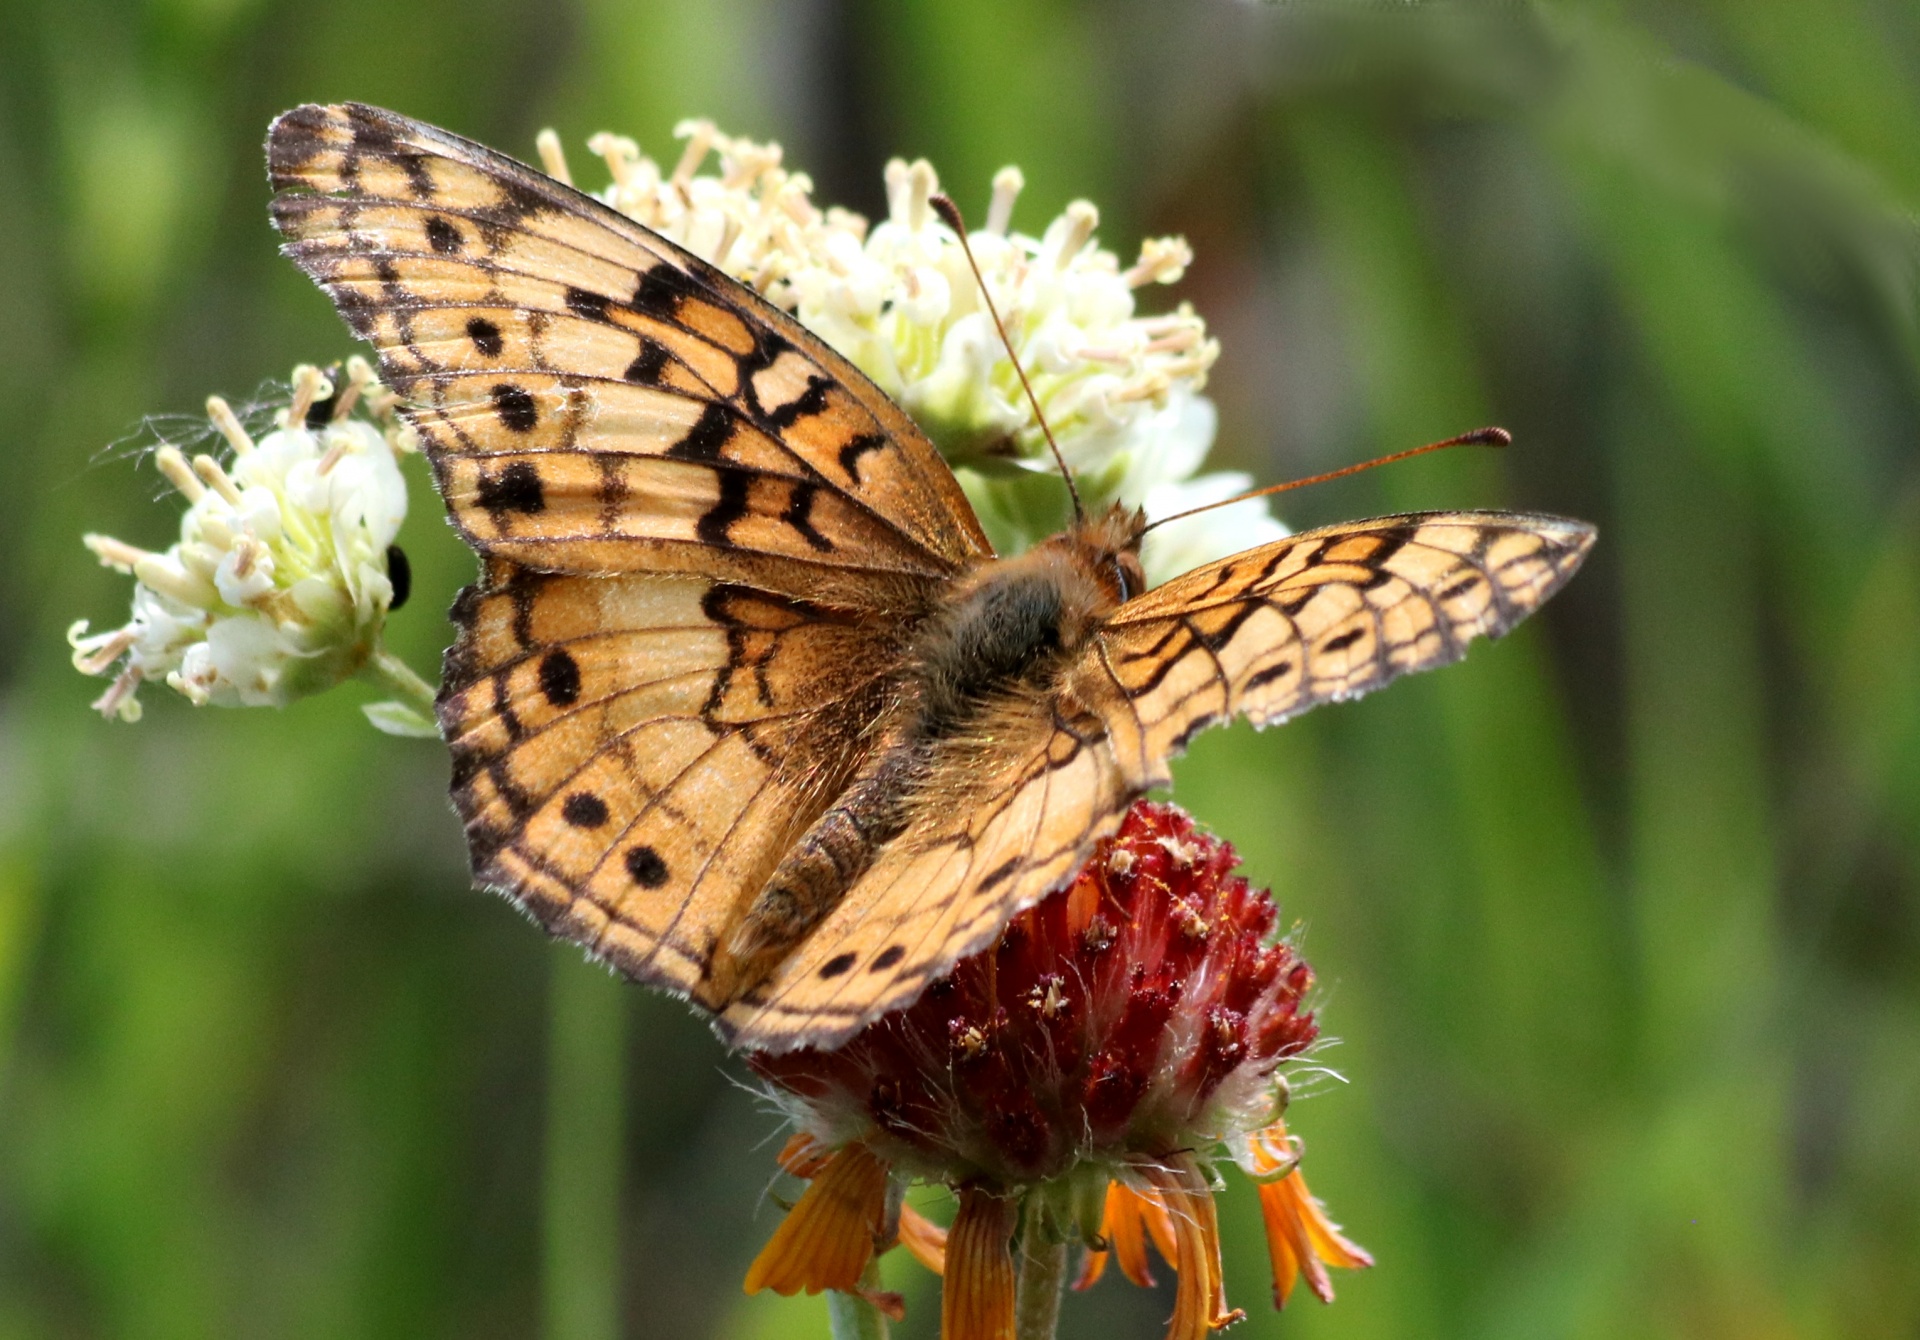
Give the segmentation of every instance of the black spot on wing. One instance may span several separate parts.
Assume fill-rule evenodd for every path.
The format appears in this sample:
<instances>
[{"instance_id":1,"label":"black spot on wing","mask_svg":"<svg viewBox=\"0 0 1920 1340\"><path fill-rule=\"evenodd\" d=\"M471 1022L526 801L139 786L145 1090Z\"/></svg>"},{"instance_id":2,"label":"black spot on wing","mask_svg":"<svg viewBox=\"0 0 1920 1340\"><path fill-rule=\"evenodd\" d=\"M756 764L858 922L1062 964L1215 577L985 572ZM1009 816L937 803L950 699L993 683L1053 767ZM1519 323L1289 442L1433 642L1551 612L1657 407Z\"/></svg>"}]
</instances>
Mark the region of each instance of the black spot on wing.
<instances>
[{"instance_id":1,"label":"black spot on wing","mask_svg":"<svg viewBox=\"0 0 1920 1340\"><path fill-rule=\"evenodd\" d=\"M1169 752L1176 753L1184 752L1193 737L1214 724L1220 719L1217 714L1210 712L1203 712L1186 725L1168 744Z\"/></svg>"},{"instance_id":2,"label":"black spot on wing","mask_svg":"<svg viewBox=\"0 0 1920 1340\"><path fill-rule=\"evenodd\" d=\"M497 416L509 430L521 433L530 432L536 425L538 417L537 406L531 394L523 388L509 383L500 383L491 388L491 397Z\"/></svg>"},{"instance_id":3,"label":"black spot on wing","mask_svg":"<svg viewBox=\"0 0 1920 1340\"><path fill-rule=\"evenodd\" d=\"M859 435L848 441L840 450L838 457L841 468L857 485L860 481L858 460L866 453L882 449L887 445L888 439L880 433L868 433Z\"/></svg>"},{"instance_id":4,"label":"black spot on wing","mask_svg":"<svg viewBox=\"0 0 1920 1340\"><path fill-rule=\"evenodd\" d=\"M665 455L672 458L712 463L721 459L723 449L735 430L735 421L731 412L719 402L710 402L700 417L684 437L667 450Z\"/></svg>"},{"instance_id":5,"label":"black spot on wing","mask_svg":"<svg viewBox=\"0 0 1920 1340\"><path fill-rule=\"evenodd\" d=\"M1287 675L1293 670L1294 666L1292 659L1286 659L1264 668L1248 677L1244 686L1246 691L1255 690Z\"/></svg>"},{"instance_id":6,"label":"black spot on wing","mask_svg":"<svg viewBox=\"0 0 1920 1340\"><path fill-rule=\"evenodd\" d=\"M569 706L579 699L582 683L578 662L565 649L553 649L543 657L538 670L539 683L543 694L554 707Z\"/></svg>"},{"instance_id":7,"label":"black spot on wing","mask_svg":"<svg viewBox=\"0 0 1920 1340\"><path fill-rule=\"evenodd\" d=\"M883 971L897 965L905 956L906 950L903 945L895 944L884 949L873 961L869 966L869 971Z\"/></svg>"},{"instance_id":8,"label":"black spot on wing","mask_svg":"<svg viewBox=\"0 0 1920 1340\"><path fill-rule=\"evenodd\" d=\"M783 513L782 519L796 531L817 552L831 552L834 547L830 540L818 531L811 521L810 515L818 490L814 485L801 483L793 486L789 504Z\"/></svg>"},{"instance_id":9,"label":"black spot on wing","mask_svg":"<svg viewBox=\"0 0 1920 1340\"><path fill-rule=\"evenodd\" d=\"M513 706L509 675L497 672L490 677L493 693L493 707L496 714L508 730L510 738L517 740L524 736L524 726ZM498 760L490 758L489 766Z\"/></svg>"},{"instance_id":10,"label":"black spot on wing","mask_svg":"<svg viewBox=\"0 0 1920 1340\"><path fill-rule=\"evenodd\" d=\"M673 265L664 261L655 265L642 276L630 303L637 312L663 320L675 320L682 301L697 291L694 281Z\"/></svg>"},{"instance_id":11,"label":"black spot on wing","mask_svg":"<svg viewBox=\"0 0 1920 1340\"><path fill-rule=\"evenodd\" d=\"M576 315L586 320L606 321L611 300L603 295L569 285L565 293L566 306Z\"/></svg>"},{"instance_id":12,"label":"black spot on wing","mask_svg":"<svg viewBox=\"0 0 1920 1340\"><path fill-rule=\"evenodd\" d=\"M516 461L494 474L481 473L478 480L477 499L480 506L496 516L504 512L537 513L544 509L544 492L539 473L530 461Z\"/></svg>"},{"instance_id":13,"label":"black spot on wing","mask_svg":"<svg viewBox=\"0 0 1920 1340\"><path fill-rule=\"evenodd\" d=\"M424 226L425 235L430 246L436 253L444 255L458 254L464 249L465 240L458 227L442 216L430 216Z\"/></svg>"},{"instance_id":14,"label":"black spot on wing","mask_svg":"<svg viewBox=\"0 0 1920 1340\"><path fill-rule=\"evenodd\" d=\"M664 860L652 846L640 846L630 849L625 858L626 869L636 884L646 888L656 888L666 883L669 876L669 868Z\"/></svg>"},{"instance_id":15,"label":"black spot on wing","mask_svg":"<svg viewBox=\"0 0 1920 1340\"><path fill-rule=\"evenodd\" d=\"M742 472L727 470L719 474L720 497L700 518L696 525L696 533L700 540L711 545L726 546L732 543L727 531L732 524L747 515L751 478Z\"/></svg>"},{"instance_id":16,"label":"black spot on wing","mask_svg":"<svg viewBox=\"0 0 1920 1340\"><path fill-rule=\"evenodd\" d=\"M819 977L829 979L843 974L854 965L857 956L852 952L844 952L828 960L819 970Z\"/></svg>"},{"instance_id":17,"label":"black spot on wing","mask_svg":"<svg viewBox=\"0 0 1920 1340\"><path fill-rule=\"evenodd\" d=\"M489 358L497 358L503 349L503 338L498 326L491 320L476 316L467 321L466 333L480 353ZM495 389L496 405L499 399L499 388Z\"/></svg>"},{"instance_id":18,"label":"black spot on wing","mask_svg":"<svg viewBox=\"0 0 1920 1340\"><path fill-rule=\"evenodd\" d=\"M567 823L576 828L593 829L604 825L610 816L605 802L598 796L588 791L571 793L562 804L562 816Z\"/></svg>"},{"instance_id":19,"label":"black spot on wing","mask_svg":"<svg viewBox=\"0 0 1920 1340\"><path fill-rule=\"evenodd\" d=\"M625 370L624 379L630 382L646 385L658 385L669 363L670 355L665 346L650 338L642 337L639 354Z\"/></svg>"},{"instance_id":20,"label":"black spot on wing","mask_svg":"<svg viewBox=\"0 0 1920 1340\"><path fill-rule=\"evenodd\" d=\"M793 400L771 412L766 418L777 429L786 429L802 418L821 413L827 406L829 392L833 384L829 378L816 374L808 378L807 389Z\"/></svg>"},{"instance_id":21,"label":"black spot on wing","mask_svg":"<svg viewBox=\"0 0 1920 1340\"><path fill-rule=\"evenodd\" d=\"M1016 856L1010 858L985 875L978 886L981 893L985 893L1005 882L1021 867L1023 858Z\"/></svg>"}]
</instances>

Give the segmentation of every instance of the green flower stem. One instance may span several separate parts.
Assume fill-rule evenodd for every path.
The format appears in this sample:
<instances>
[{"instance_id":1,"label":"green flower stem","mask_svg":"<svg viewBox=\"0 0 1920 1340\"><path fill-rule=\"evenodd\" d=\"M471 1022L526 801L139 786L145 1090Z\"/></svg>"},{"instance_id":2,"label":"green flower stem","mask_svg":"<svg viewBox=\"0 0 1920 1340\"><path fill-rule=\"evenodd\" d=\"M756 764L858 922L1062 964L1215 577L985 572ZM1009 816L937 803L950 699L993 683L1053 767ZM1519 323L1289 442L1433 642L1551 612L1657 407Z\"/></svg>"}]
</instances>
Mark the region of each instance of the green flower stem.
<instances>
[{"instance_id":1,"label":"green flower stem","mask_svg":"<svg viewBox=\"0 0 1920 1340\"><path fill-rule=\"evenodd\" d=\"M581 962L576 954L554 951L550 984L546 1121L543 1179L542 1337L546 1340L616 1340L620 1333L620 1279L622 1128L627 991L602 967Z\"/></svg>"},{"instance_id":2,"label":"green flower stem","mask_svg":"<svg viewBox=\"0 0 1920 1340\"><path fill-rule=\"evenodd\" d=\"M1057 1331L1061 1300L1067 1276L1068 1247L1064 1241L1050 1241L1044 1233L1027 1232L1021 1242L1015 1319L1017 1340L1054 1340Z\"/></svg>"},{"instance_id":3,"label":"green flower stem","mask_svg":"<svg viewBox=\"0 0 1920 1340\"><path fill-rule=\"evenodd\" d=\"M361 673L372 681L394 692L402 702L421 711L430 722L435 719L436 689L412 670L405 662L386 649L384 645L378 645Z\"/></svg>"},{"instance_id":4,"label":"green flower stem","mask_svg":"<svg viewBox=\"0 0 1920 1340\"><path fill-rule=\"evenodd\" d=\"M857 1294L829 1291L827 1295L832 1340L888 1340L889 1328L887 1319L875 1306ZM878 1257L869 1260L860 1282L863 1288L877 1293L882 1287Z\"/></svg>"}]
</instances>

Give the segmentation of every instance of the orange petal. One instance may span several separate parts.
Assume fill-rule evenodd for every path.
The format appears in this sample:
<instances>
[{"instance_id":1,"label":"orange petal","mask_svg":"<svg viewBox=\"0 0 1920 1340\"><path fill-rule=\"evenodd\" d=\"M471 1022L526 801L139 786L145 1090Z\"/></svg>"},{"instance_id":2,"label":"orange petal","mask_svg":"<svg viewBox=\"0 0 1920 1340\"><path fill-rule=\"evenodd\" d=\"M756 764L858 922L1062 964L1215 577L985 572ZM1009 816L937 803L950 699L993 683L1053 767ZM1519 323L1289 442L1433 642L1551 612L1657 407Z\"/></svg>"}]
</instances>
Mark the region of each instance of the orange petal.
<instances>
[{"instance_id":1,"label":"orange petal","mask_svg":"<svg viewBox=\"0 0 1920 1340\"><path fill-rule=\"evenodd\" d=\"M1018 1209L1016 1202L969 1187L961 1191L959 1209L948 1236L942 1307L941 1340L1013 1340L1015 1332L1015 1269L1009 1249Z\"/></svg>"},{"instance_id":2,"label":"orange petal","mask_svg":"<svg viewBox=\"0 0 1920 1340\"><path fill-rule=\"evenodd\" d=\"M1177 1241L1173 1220L1163 1196L1152 1190L1137 1193L1140 1217L1145 1224L1152 1243L1163 1259L1171 1264L1177 1263Z\"/></svg>"},{"instance_id":3,"label":"orange petal","mask_svg":"<svg viewBox=\"0 0 1920 1340\"><path fill-rule=\"evenodd\" d=\"M1333 1223L1327 1215L1323 1203L1308 1193L1302 1175L1295 1173L1307 1209L1306 1222L1309 1237L1319 1258L1331 1266L1348 1269L1370 1268L1376 1263L1367 1251L1343 1236L1339 1226Z\"/></svg>"},{"instance_id":4,"label":"orange petal","mask_svg":"<svg viewBox=\"0 0 1920 1340\"><path fill-rule=\"evenodd\" d=\"M1251 1135L1249 1139L1252 1166L1248 1171L1257 1180L1271 1179L1284 1171L1288 1171L1299 1162L1299 1150L1289 1136L1283 1121L1275 1121L1272 1125Z\"/></svg>"},{"instance_id":5,"label":"orange petal","mask_svg":"<svg viewBox=\"0 0 1920 1340\"><path fill-rule=\"evenodd\" d=\"M1070 1286L1075 1291L1083 1291L1092 1287L1103 1275L1110 1254L1108 1250L1094 1249L1089 1248L1083 1251L1080 1267Z\"/></svg>"},{"instance_id":6,"label":"orange petal","mask_svg":"<svg viewBox=\"0 0 1920 1340\"><path fill-rule=\"evenodd\" d=\"M948 1240L948 1230L930 1221L911 1206L902 1204L900 1211L899 1241L918 1261L936 1274L944 1274Z\"/></svg>"},{"instance_id":7,"label":"orange petal","mask_svg":"<svg viewBox=\"0 0 1920 1340\"><path fill-rule=\"evenodd\" d=\"M1102 1235L1108 1240L1117 1263L1125 1276L1138 1287L1154 1287L1155 1281L1149 1267L1146 1244L1148 1235L1152 1235L1164 1259L1173 1262L1172 1230L1163 1205L1147 1193L1139 1192L1117 1181L1110 1185L1103 1218Z\"/></svg>"},{"instance_id":8,"label":"orange petal","mask_svg":"<svg viewBox=\"0 0 1920 1340\"><path fill-rule=\"evenodd\" d=\"M1204 1340L1210 1330L1229 1325L1244 1314L1226 1309L1217 1214L1208 1180L1191 1155L1181 1154L1147 1172L1172 1223L1175 1241L1173 1262L1180 1279L1175 1308L1167 1334L1168 1340Z\"/></svg>"},{"instance_id":9,"label":"orange petal","mask_svg":"<svg viewBox=\"0 0 1920 1340\"><path fill-rule=\"evenodd\" d=\"M1203 1216L1200 1228L1202 1239L1207 1246L1210 1270L1214 1286L1211 1312L1208 1321L1209 1330L1223 1329L1244 1319L1246 1315L1243 1309L1230 1309L1227 1302L1217 1210L1217 1206L1210 1188L1203 1185Z\"/></svg>"},{"instance_id":10,"label":"orange petal","mask_svg":"<svg viewBox=\"0 0 1920 1340\"><path fill-rule=\"evenodd\" d=\"M1373 1265L1371 1256L1341 1235L1337 1226L1328 1219L1321 1203L1310 1194L1302 1174L1296 1169L1284 1178L1258 1186L1274 1278L1274 1299L1276 1308L1284 1307L1298 1278L1304 1276L1310 1290L1324 1302L1331 1302L1335 1295L1325 1267L1360 1268Z\"/></svg>"},{"instance_id":11,"label":"orange petal","mask_svg":"<svg viewBox=\"0 0 1920 1340\"><path fill-rule=\"evenodd\" d=\"M852 1293L873 1253L875 1235L885 1210L887 1168L866 1146L852 1143L830 1157L749 1268L743 1288L749 1295L767 1288L786 1296L804 1289L809 1295L828 1288Z\"/></svg>"},{"instance_id":12,"label":"orange petal","mask_svg":"<svg viewBox=\"0 0 1920 1340\"><path fill-rule=\"evenodd\" d=\"M804 1179L813 1179L832 1157L832 1151L821 1144L812 1136L804 1132L795 1132L786 1142L777 1157L777 1161L782 1169L793 1176Z\"/></svg>"}]
</instances>

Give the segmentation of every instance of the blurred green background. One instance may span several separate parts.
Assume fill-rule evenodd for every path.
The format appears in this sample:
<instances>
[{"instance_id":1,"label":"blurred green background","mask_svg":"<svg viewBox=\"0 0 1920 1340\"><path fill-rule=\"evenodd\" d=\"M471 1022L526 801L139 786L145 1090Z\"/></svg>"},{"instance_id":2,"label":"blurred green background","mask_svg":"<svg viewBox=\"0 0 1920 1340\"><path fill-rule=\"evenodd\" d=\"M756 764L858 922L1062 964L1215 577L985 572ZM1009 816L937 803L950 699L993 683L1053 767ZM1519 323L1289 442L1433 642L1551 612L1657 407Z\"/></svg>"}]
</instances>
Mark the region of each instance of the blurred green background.
<instances>
[{"instance_id":1,"label":"blurred green background","mask_svg":"<svg viewBox=\"0 0 1920 1340\"><path fill-rule=\"evenodd\" d=\"M155 691L137 727L96 719L60 638L70 619L120 620L128 587L80 550L84 528L162 547L175 514L146 462L108 451L153 412L184 413L352 349L325 300L275 253L259 146L271 115L309 98L377 101L528 157L540 126L558 127L585 177L585 135L614 128L668 159L683 115L782 143L827 201L881 213L885 158L925 154L975 212L996 166L1017 161L1031 183L1015 225L1036 230L1072 196L1100 203L1106 243L1129 257L1143 232L1185 232L1199 259L1181 287L1221 337L1219 461L1279 480L1498 421L1518 447L1423 461L1284 500L1296 526L1394 508L1508 504L1595 519L1603 540L1582 576L1522 633L1452 669L1271 733L1213 732L1181 767L1177 797L1235 843L1305 928L1341 1073L1294 1109L1314 1187L1381 1266L1275 1316L1249 1189L1225 1193L1229 1286L1250 1337L1920 1337L1920 232L1920 8L1901 0L1698 0L1591 5L1274 6L1178 2L429 0L5 0L0 5L0 403L7 405L0 539L0 1336L823 1337L824 1301L741 1297L738 1279L779 1214L766 1198L777 1124L683 1006L614 983L467 883L440 750L368 730L351 689L283 713L196 711ZM438 611L473 565L421 493L405 534L419 593L392 638L423 671L450 635ZM1158 1336L1171 1303L1113 1280L1068 1303L1065 1335ZM935 1332L933 1282L906 1264L910 1337Z\"/></svg>"}]
</instances>

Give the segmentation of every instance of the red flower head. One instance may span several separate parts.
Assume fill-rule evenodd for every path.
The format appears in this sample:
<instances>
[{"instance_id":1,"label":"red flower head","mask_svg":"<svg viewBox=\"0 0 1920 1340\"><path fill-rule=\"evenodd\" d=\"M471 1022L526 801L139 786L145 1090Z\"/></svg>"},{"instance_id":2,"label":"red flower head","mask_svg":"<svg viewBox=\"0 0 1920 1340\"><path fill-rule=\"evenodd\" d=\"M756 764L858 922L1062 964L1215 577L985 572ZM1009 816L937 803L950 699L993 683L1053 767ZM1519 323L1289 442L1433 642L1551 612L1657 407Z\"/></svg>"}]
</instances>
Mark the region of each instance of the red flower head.
<instances>
[{"instance_id":1,"label":"red flower head","mask_svg":"<svg viewBox=\"0 0 1920 1340\"><path fill-rule=\"evenodd\" d=\"M749 1272L747 1288L858 1290L872 1254L897 1240L946 1275L944 1334L955 1340L1011 1334L1015 1287L1010 1248L1017 1233L1027 1257L1077 1239L1089 1249L1079 1287L1098 1278L1110 1249L1135 1283L1148 1283L1144 1242L1150 1236L1181 1279L1171 1336L1197 1337L1239 1315L1226 1309L1210 1178L1212 1161L1226 1152L1261 1181L1279 1302L1302 1272L1319 1295L1330 1298L1322 1262L1350 1266L1371 1263L1329 1224L1297 1178L1297 1154L1278 1122L1287 1091L1278 1069L1315 1041L1316 1023L1302 1002L1313 975L1289 943L1273 939L1278 912L1269 894L1233 875L1235 853L1171 806L1139 802L1068 887L1014 918L995 946L964 960L909 1008L879 1020L838 1050L755 1056L753 1067L779 1089L801 1128L781 1162L812 1184ZM946 1234L900 1204L899 1189L908 1181L940 1182L959 1191L959 1214Z\"/></svg>"}]
</instances>

